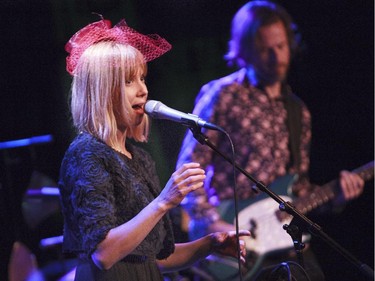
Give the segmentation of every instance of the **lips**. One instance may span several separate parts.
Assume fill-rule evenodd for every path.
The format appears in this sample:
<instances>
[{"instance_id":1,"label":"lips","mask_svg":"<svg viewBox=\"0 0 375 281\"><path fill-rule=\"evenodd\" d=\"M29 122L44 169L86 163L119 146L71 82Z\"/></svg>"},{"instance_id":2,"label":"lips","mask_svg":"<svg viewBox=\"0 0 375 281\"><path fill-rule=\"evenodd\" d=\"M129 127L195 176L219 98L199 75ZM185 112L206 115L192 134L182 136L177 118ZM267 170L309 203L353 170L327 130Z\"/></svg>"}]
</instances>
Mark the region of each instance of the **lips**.
<instances>
[{"instance_id":1,"label":"lips","mask_svg":"<svg viewBox=\"0 0 375 281\"><path fill-rule=\"evenodd\" d=\"M133 110L137 113L140 114L144 114L144 105L143 103L141 104L137 104L132 106Z\"/></svg>"}]
</instances>

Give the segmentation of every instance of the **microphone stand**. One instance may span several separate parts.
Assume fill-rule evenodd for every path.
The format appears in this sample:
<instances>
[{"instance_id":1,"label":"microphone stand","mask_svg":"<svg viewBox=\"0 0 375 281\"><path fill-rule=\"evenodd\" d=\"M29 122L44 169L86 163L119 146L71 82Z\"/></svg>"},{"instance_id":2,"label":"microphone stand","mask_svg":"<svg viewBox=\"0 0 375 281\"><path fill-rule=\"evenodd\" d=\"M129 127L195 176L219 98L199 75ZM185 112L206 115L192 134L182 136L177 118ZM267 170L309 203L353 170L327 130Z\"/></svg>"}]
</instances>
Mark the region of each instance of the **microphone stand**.
<instances>
[{"instance_id":1,"label":"microphone stand","mask_svg":"<svg viewBox=\"0 0 375 281\"><path fill-rule=\"evenodd\" d=\"M190 128L196 140L203 145L207 145L214 151L235 167L239 171L252 181L258 189L265 193L279 204L279 209L293 216L292 222L288 225L284 225L283 227L292 238L294 246L296 252L301 266L304 267L302 253L304 245L301 241L303 231L309 231L312 235L317 236L327 243L331 247L335 250L355 266L361 273L365 275L368 280L374 280L374 271L367 265L360 261L326 234L319 225L315 223L302 214L288 201L286 201L266 187L262 182L257 180L242 168L233 160L225 155L213 144L209 141L208 137L201 133L200 127L196 125L192 125Z\"/></svg>"}]
</instances>

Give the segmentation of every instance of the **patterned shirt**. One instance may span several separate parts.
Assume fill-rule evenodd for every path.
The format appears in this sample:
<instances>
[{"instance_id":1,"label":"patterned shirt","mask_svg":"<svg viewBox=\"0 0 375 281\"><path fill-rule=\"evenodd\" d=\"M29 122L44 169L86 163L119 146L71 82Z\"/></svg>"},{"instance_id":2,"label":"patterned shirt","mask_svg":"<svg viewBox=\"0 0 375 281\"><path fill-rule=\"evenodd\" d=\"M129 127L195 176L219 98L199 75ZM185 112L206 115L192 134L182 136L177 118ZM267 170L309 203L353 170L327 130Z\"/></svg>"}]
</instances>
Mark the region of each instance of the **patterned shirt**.
<instances>
[{"instance_id":1,"label":"patterned shirt","mask_svg":"<svg viewBox=\"0 0 375 281\"><path fill-rule=\"evenodd\" d=\"M299 141L299 166L292 165L291 160L289 133L287 122L287 111L285 105L285 97L278 99L271 99L264 90L250 84L246 74L246 69L242 69L232 74L211 82L203 86L195 102L194 114L224 129L230 137L234 146L235 162L255 179L268 185L276 179L289 173L307 174L309 166L309 148L311 136L310 122L310 114L304 103L298 99L300 109L300 125L301 135ZM177 168L185 162L194 161L199 163L205 168L207 177L204 188L189 194L183 202L183 206L188 212L191 219L191 224L203 231L208 224L219 219L219 215L215 207L223 199L233 199L234 189L233 165L216 153L209 147L196 141L190 130L185 137L177 163ZM232 147L227 135L218 131L208 130L203 132L207 138L227 157L232 157ZM255 184L241 172L236 172L236 186L239 199L247 199L257 195L251 187ZM296 98L289 90L287 94Z\"/></svg>"}]
</instances>

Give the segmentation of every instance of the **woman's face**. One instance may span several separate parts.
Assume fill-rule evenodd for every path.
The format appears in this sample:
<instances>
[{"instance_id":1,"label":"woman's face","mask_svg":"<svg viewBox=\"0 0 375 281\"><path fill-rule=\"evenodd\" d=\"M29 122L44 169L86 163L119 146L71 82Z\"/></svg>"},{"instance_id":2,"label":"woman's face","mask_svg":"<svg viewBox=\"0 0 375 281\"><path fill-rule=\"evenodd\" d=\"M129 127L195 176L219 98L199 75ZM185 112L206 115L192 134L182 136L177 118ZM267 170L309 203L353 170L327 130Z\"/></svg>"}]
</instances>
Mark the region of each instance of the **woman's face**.
<instances>
[{"instance_id":1,"label":"woman's face","mask_svg":"<svg viewBox=\"0 0 375 281\"><path fill-rule=\"evenodd\" d=\"M127 122L121 118L116 118L117 120L119 129L123 130L128 126L136 126L140 125L144 117L145 112L144 111L144 106L147 100L148 92L147 87L145 81L145 76L142 69L139 69L133 77L126 79L125 84L125 89L126 97L131 107L129 114L131 124L128 119ZM121 110L118 111L121 112Z\"/></svg>"},{"instance_id":2,"label":"woman's face","mask_svg":"<svg viewBox=\"0 0 375 281\"><path fill-rule=\"evenodd\" d=\"M125 87L125 91L129 102L133 110L130 114L134 122L135 123L131 125L138 126L141 122L145 114L144 110L144 106L147 100L148 94L147 86L146 85L145 76L142 70L139 70L135 76L126 81Z\"/></svg>"}]
</instances>

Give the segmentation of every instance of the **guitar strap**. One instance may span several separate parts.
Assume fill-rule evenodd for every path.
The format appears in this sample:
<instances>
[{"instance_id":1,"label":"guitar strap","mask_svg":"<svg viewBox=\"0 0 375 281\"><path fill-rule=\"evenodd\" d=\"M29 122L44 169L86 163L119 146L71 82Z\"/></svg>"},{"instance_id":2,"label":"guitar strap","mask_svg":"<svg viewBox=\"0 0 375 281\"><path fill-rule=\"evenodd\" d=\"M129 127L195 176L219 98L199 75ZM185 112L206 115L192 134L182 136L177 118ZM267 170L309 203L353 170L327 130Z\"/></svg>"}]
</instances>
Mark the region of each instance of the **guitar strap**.
<instances>
[{"instance_id":1,"label":"guitar strap","mask_svg":"<svg viewBox=\"0 0 375 281\"><path fill-rule=\"evenodd\" d=\"M285 84L282 87L282 94L285 98L285 106L287 113L287 125L289 132L289 146L291 153L291 158L288 167L289 168L293 166L297 168L297 173L301 162L300 149L300 142L302 131L302 123L301 125L302 111L301 100L297 96L293 94L289 86Z\"/></svg>"}]
</instances>

